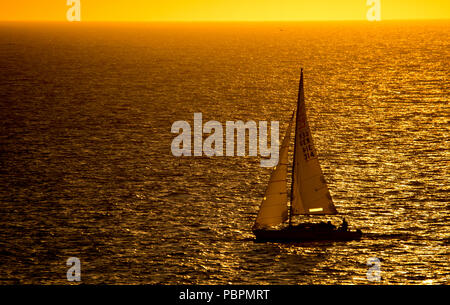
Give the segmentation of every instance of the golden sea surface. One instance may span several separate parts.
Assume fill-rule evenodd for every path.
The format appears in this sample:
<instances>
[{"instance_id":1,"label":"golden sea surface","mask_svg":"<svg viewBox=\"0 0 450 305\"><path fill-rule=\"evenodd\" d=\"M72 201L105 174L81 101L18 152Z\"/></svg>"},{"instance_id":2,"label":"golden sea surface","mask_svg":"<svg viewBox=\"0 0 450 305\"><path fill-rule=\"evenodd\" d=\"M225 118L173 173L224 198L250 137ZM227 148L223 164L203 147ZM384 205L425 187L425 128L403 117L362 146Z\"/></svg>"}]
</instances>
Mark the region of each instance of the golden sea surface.
<instances>
[{"instance_id":1,"label":"golden sea surface","mask_svg":"<svg viewBox=\"0 0 450 305\"><path fill-rule=\"evenodd\" d=\"M141 284L447 284L450 276L449 251L449 201L450 21L355 22L251 23L116 23L0 23L0 283L66 284L66 260L70 257L80 257L82 283ZM259 167L259 157L174 157L170 150L172 139L171 124L179 120L193 121L194 112L202 112L204 121L280 121L281 135L296 104L300 66L304 68L307 113L320 161L339 215L319 218L339 223L344 216L352 229L359 228L365 233L361 241L296 244L254 243L251 229L269 177L270 169ZM370 257L380 259L381 281L371 283L366 276ZM297 221L310 221L306 216Z\"/></svg>"}]
</instances>

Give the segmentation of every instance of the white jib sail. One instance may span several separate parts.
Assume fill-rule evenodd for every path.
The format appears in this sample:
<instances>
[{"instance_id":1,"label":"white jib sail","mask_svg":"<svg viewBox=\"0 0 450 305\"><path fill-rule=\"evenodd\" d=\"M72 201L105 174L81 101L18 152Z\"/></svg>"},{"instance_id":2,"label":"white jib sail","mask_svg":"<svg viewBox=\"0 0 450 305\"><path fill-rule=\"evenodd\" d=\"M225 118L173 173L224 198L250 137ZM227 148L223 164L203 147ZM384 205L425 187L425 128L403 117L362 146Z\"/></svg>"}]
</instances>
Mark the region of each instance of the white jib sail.
<instances>
[{"instance_id":1,"label":"white jib sail","mask_svg":"<svg viewBox=\"0 0 450 305\"><path fill-rule=\"evenodd\" d=\"M270 179L253 228L256 229L277 225L287 220L288 216L287 199L287 179L288 155L293 118L292 116L280 149L279 163L274 169L271 174Z\"/></svg>"},{"instance_id":2,"label":"white jib sail","mask_svg":"<svg viewBox=\"0 0 450 305\"><path fill-rule=\"evenodd\" d=\"M334 205L320 166L307 119L304 97L303 86L303 72L300 79L296 128L295 137L295 142L296 146L293 151L295 155L294 159L292 195L292 215L305 214L338 214Z\"/></svg>"}]
</instances>

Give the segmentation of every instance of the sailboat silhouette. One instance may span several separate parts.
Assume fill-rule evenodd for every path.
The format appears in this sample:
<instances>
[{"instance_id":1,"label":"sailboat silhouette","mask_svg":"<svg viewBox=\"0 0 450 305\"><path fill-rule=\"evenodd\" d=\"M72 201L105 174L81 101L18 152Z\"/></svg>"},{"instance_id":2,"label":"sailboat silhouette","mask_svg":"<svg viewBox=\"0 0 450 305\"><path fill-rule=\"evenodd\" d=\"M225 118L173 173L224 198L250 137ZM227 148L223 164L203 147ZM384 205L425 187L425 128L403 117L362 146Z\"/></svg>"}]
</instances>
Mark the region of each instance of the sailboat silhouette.
<instances>
[{"instance_id":1,"label":"sailboat silhouette","mask_svg":"<svg viewBox=\"0 0 450 305\"><path fill-rule=\"evenodd\" d=\"M292 220L293 215L332 215L338 213L334 205L325 179L322 172L313 141L306 114L303 84L303 69L301 69L298 97L297 108L293 113L280 149L280 156L278 165L273 170L253 228L253 232L258 240L292 241L323 240L349 240L358 239L362 236L362 232L358 230L352 232L347 229L347 224L344 219L343 226L337 229L330 223L303 223L293 227ZM289 162L288 157L291 131L295 120L295 132L290 199L290 204L288 209L287 186L287 174ZM288 220L288 226L280 229L270 228L284 223Z\"/></svg>"}]
</instances>

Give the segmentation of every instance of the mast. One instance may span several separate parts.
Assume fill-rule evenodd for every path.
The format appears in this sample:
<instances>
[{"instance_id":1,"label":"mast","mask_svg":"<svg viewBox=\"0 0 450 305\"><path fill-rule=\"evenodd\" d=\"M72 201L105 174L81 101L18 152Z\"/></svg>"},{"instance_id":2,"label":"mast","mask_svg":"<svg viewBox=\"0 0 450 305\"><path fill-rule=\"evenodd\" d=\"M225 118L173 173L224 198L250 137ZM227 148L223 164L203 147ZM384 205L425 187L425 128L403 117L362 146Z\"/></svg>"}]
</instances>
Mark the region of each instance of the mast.
<instances>
[{"instance_id":1,"label":"mast","mask_svg":"<svg viewBox=\"0 0 450 305\"><path fill-rule=\"evenodd\" d=\"M295 119L296 123L295 126L294 141L293 160L292 171L291 180L292 180L291 184L291 188L289 214L289 227L293 226L292 225L293 204L294 186L294 175L296 168L296 157L297 141L298 123L298 119L300 108L300 100L302 96L303 92L303 68L301 68L301 72L299 84L297 107Z\"/></svg>"}]
</instances>

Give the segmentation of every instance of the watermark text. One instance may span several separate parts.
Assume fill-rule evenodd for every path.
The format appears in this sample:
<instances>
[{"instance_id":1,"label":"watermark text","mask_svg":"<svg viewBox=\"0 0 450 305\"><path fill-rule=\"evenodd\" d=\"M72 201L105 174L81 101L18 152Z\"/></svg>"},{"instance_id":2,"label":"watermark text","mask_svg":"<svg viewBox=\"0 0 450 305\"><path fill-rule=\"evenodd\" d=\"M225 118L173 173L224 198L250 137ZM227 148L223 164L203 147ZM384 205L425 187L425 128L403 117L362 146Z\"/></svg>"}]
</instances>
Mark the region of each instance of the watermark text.
<instances>
[{"instance_id":1,"label":"watermark text","mask_svg":"<svg viewBox=\"0 0 450 305\"><path fill-rule=\"evenodd\" d=\"M224 129L221 123L217 121L208 121L203 126L202 117L202 113L194 113L193 136L193 146L192 143L192 134L191 125L186 121L177 121L172 124L171 132L180 134L173 139L171 146L171 151L173 155L177 157L184 156L228 156L246 156L246 136L248 136L248 156L257 156L258 149L260 156L264 157L260 162L261 167L272 167L278 165L279 153L279 121L271 121L270 132L271 141L269 148L267 139L268 135L268 126L267 121L260 121L258 125L255 121L227 121L225 125L225 153L224 150ZM207 138L203 140L204 133L209 134Z\"/></svg>"}]
</instances>

